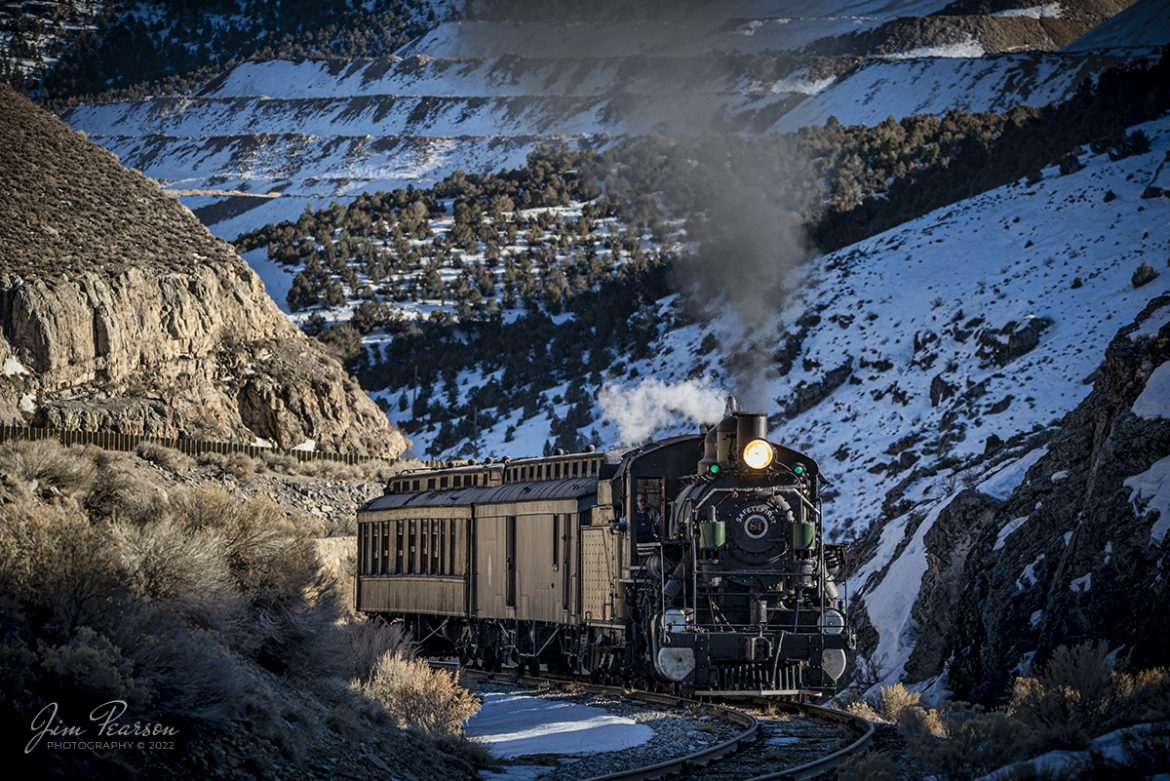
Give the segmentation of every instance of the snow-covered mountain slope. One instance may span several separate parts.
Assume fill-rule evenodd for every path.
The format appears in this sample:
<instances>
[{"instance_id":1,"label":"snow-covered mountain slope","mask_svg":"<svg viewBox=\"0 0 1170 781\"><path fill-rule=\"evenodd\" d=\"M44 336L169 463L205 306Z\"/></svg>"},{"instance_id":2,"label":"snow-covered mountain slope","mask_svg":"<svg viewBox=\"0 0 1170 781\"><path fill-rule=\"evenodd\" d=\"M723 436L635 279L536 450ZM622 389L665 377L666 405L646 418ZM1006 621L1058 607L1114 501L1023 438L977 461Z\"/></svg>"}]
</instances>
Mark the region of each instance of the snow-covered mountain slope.
<instances>
[{"instance_id":1,"label":"snow-covered mountain slope","mask_svg":"<svg viewBox=\"0 0 1170 781\"><path fill-rule=\"evenodd\" d=\"M405 48L403 59L245 62L205 86L195 96L77 106L63 117L131 166L175 189L218 235L228 238L334 200L349 201L358 193L430 184L458 169L474 172L516 166L541 141L559 137L599 144L597 136L679 131L721 118L748 132L774 132L822 122L831 114L845 121L872 122L917 111L989 110L1061 100L1081 78L1097 74L1114 61L1092 55L979 57L985 47L944 47L947 57L864 63L848 45L828 57L797 52L809 42L869 29L899 18L932 18L946 3L825 0L817 4L735 2L702 15L616 25L602 21L565 23L485 21L443 23ZM892 52L910 56L935 53L918 33Z\"/></svg>"},{"instance_id":2,"label":"snow-covered mountain slope","mask_svg":"<svg viewBox=\"0 0 1170 781\"><path fill-rule=\"evenodd\" d=\"M1141 0L1067 45L1064 50L1070 52L1122 50L1154 50L1170 44L1170 0Z\"/></svg>"},{"instance_id":3,"label":"snow-covered mountain slope","mask_svg":"<svg viewBox=\"0 0 1170 781\"><path fill-rule=\"evenodd\" d=\"M822 323L805 338L803 352L828 367L851 365L850 379L810 410L784 425L795 441L809 445L833 475L839 495L827 508L833 522L862 527L885 519L872 556L853 577L854 593L861 593L877 639L869 654L886 681L901 678L921 632L912 614L912 599L928 569L923 540L957 492L968 485L1005 500L1043 452L1024 443L1020 449L997 453L997 445L1049 427L1085 397L1089 381L1114 333L1133 320L1151 298L1170 289L1170 236L1158 227L1170 223L1170 199L1141 197L1149 185L1166 185L1165 155L1170 146L1170 119L1145 127L1155 142L1149 153L1114 162L1103 156L1092 158L1084 170L1062 177L1050 168L1035 186L1020 182L932 214L826 258L829 271L809 302L821 310ZM1138 288L1133 277L1144 262L1159 276ZM824 380L797 374L783 380L790 398L800 383Z\"/></svg>"},{"instance_id":4,"label":"snow-covered mountain slope","mask_svg":"<svg viewBox=\"0 0 1170 781\"><path fill-rule=\"evenodd\" d=\"M907 667L922 635L916 598L930 572L926 540L937 524L959 524L952 502L968 487L999 502L1008 499L1046 452L1043 441L1056 423L1086 397L1107 344L1157 296L1169 292L1170 202L1157 188L1170 188L1170 117L1139 127L1151 140L1150 151L1115 161L1104 155L1083 154L1084 169L1064 175L1050 166L1034 184L1023 180L947 207L819 259L793 284L795 291L756 349L770 357L754 391L766 399L775 438L815 457L832 482L825 510L828 525L838 537L865 532L864 562L850 580L850 594L863 597L864 652L884 681L932 678L940 665L923 661ZM680 312L677 297L658 302L663 331L644 357L610 372L590 426L602 446L630 439L619 427L626 410L646 418L661 411L657 401L719 396L732 388L723 356L743 351L734 333L715 325L671 325ZM548 411L528 418L519 409L478 432L485 456L535 452L551 438ZM572 382L544 389L540 402L563 419ZM492 379L465 371L457 379L460 395ZM694 430L675 411L655 435ZM411 433L421 453L436 430ZM390 401L409 389L394 387L383 394ZM441 386L429 390L439 397L448 391Z\"/></svg>"},{"instance_id":5,"label":"snow-covered mountain slope","mask_svg":"<svg viewBox=\"0 0 1170 781\"><path fill-rule=\"evenodd\" d=\"M1119 55L1062 54L1042 52L1030 52L979 57L927 57L870 60L845 77L784 113L772 128L784 132L812 125L821 125L832 116L842 123L874 125L891 116L897 119L916 114L943 114L950 110L970 112L1004 112L1020 105L1039 107L1060 102L1070 97L1085 78L1093 78L1129 58Z\"/></svg>"}]
</instances>

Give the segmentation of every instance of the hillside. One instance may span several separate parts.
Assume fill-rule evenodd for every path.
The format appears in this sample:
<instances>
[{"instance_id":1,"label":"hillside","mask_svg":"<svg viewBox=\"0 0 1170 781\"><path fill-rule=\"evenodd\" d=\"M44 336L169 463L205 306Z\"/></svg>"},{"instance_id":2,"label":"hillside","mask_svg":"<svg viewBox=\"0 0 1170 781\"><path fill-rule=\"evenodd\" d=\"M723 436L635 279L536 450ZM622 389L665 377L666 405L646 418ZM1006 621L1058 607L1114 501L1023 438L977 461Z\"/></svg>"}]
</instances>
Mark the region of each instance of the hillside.
<instances>
[{"instance_id":1,"label":"hillside","mask_svg":"<svg viewBox=\"0 0 1170 781\"><path fill-rule=\"evenodd\" d=\"M290 324L266 296L261 282L229 246L209 235L188 210L140 175L123 169L113 157L6 87L0 95L0 296L0 359L4 364L0 416L14 423L251 443L259 438L283 447L314 445L337 451L395 455L405 447L401 436L332 358Z\"/></svg>"},{"instance_id":2,"label":"hillside","mask_svg":"<svg viewBox=\"0 0 1170 781\"><path fill-rule=\"evenodd\" d=\"M1154 50L1170 44L1170 4L1164 0L1141 0L1069 44L1063 49L1068 52L1101 51Z\"/></svg>"},{"instance_id":3,"label":"hillside","mask_svg":"<svg viewBox=\"0 0 1170 781\"><path fill-rule=\"evenodd\" d=\"M1041 106L1067 99L1084 78L1094 78L1126 57L1087 51L1047 55L1126 5L1108 0L1065 2L1057 13L1047 6L1001 3L992 8L940 2L891 3L824 0L815 4L740 2L700 5L665 22L636 6L578 17L574 4L478 3L475 18L463 21L438 12L436 26L390 55L367 59L271 55L225 66L226 71L171 91L147 90L140 99L93 100L64 110L63 118L133 166L177 192L215 234L231 240L264 225L295 219L305 210L410 185L426 188L456 171L483 172L518 166L542 142L567 141L604 149L613 138L652 133L686 134L713 124L727 131L768 134L823 124L829 117L871 124L916 113L1006 111L1018 105Z\"/></svg>"},{"instance_id":4,"label":"hillside","mask_svg":"<svg viewBox=\"0 0 1170 781\"><path fill-rule=\"evenodd\" d=\"M443 5L412 0L329 0L308 3L304 0L212 0L164 2L157 0L43 0L33 3L9 2L0 4L0 77L11 85L57 101L121 90L140 93L150 83L155 94L164 83L166 89L185 89L226 67L252 56L374 56L389 53L436 23L435 8Z\"/></svg>"}]
</instances>

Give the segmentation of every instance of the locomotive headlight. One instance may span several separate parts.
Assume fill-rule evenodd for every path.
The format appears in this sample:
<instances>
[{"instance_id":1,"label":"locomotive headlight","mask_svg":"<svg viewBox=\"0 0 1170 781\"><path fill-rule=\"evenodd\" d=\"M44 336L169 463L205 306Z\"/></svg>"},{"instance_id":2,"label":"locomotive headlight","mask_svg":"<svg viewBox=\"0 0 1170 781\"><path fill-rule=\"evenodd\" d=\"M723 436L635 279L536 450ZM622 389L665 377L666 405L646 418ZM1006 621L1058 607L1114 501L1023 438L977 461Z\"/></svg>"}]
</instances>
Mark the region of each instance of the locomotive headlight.
<instances>
[{"instance_id":1,"label":"locomotive headlight","mask_svg":"<svg viewBox=\"0 0 1170 781\"><path fill-rule=\"evenodd\" d=\"M772 446L767 442L761 439L756 439L749 442L743 450L742 459L745 464L750 468L757 470L763 469L767 467L772 463L774 456L774 452Z\"/></svg>"}]
</instances>

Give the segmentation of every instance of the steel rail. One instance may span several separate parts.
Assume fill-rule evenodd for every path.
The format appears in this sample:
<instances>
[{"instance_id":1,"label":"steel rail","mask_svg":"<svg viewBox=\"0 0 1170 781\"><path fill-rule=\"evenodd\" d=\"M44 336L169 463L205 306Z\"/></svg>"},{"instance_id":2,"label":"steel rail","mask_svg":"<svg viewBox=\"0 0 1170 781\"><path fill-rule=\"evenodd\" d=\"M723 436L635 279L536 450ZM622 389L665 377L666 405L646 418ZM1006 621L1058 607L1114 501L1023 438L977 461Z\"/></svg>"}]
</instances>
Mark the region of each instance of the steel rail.
<instances>
[{"instance_id":1,"label":"steel rail","mask_svg":"<svg viewBox=\"0 0 1170 781\"><path fill-rule=\"evenodd\" d=\"M808 714L818 718L841 723L860 734L852 743L826 756L772 773L754 776L745 781L801 781L818 777L838 767L850 758L864 752L873 738L875 729L873 723L845 711L816 705L758 700L781 708Z\"/></svg>"},{"instance_id":2,"label":"steel rail","mask_svg":"<svg viewBox=\"0 0 1170 781\"><path fill-rule=\"evenodd\" d=\"M461 675L466 674L474 678L532 685L562 684L580 687L583 691L621 697L627 699L661 705L686 708L692 711L733 723L743 729L731 738L689 754L656 763L589 778L585 781L647 781L679 774L689 767L704 766L735 752L744 744L756 740L759 724L753 716L726 706L660 693L584 682L571 676L517 676L510 672L493 673L467 668L459 668L457 664L431 661L432 666L458 669Z\"/></svg>"},{"instance_id":3,"label":"steel rail","mask_svg":"<svg viewBox=\"0 0 1170 781\"><path fill-rule=\"evenodd\" d=\"M461 667L453 663L432 661L433 666L455 669L474 678L532 685L561 684L579 686L583 691L611 695L644 702L688 709L733 723L744 728L740 733L720 743L693 753L653 764L589 778L585 781L646 781L681 774L689 767L705 766L736 752L744 744L754 741L758 736L759 723L753 716L723 705L655 692L583 682L577 677L545 674L538 676L518 676L508 671L494 673ZM853 714L827 707L762 697L751 698L753 705L775 708L845 725L859 735L848 745L823 757L771 773L751 777L745 781L803 781L821 776L838 767L848 759L865 751L874 736L873 724Z\"/></svg>"}]
</instances>

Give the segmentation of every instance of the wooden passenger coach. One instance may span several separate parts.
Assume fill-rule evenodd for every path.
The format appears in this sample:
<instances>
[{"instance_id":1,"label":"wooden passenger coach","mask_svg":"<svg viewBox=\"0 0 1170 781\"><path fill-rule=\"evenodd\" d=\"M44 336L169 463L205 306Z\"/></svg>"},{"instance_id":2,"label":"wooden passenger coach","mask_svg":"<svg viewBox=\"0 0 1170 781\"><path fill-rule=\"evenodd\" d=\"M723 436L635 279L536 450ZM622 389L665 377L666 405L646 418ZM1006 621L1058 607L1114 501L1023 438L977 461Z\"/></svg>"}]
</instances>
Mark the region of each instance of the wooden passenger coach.
<instances>
[{"instance_id":1,"label":"wooden passenger coach","mask_svg":"<svg viewBox=\"0 0 1170 781\"><path fill-rule=\"evenodd\" d=\"M601 477L606 465L598 453L404 474L391 480L387 494L364 505L358 512L358 575L356 601L358 611L409 620L420 637L437 637L458 646L461 634L471 647L483 642L481 622L487 622L504 646L513 644L523 628L539 644L549 644L557 626L572 624L618 625L622 618L619 562L626 536L614 530L610 483Z\"/></svg>"}]
</instances>

